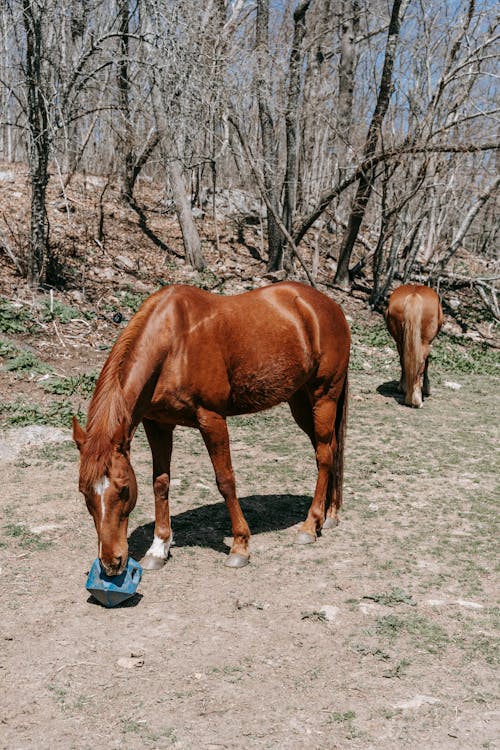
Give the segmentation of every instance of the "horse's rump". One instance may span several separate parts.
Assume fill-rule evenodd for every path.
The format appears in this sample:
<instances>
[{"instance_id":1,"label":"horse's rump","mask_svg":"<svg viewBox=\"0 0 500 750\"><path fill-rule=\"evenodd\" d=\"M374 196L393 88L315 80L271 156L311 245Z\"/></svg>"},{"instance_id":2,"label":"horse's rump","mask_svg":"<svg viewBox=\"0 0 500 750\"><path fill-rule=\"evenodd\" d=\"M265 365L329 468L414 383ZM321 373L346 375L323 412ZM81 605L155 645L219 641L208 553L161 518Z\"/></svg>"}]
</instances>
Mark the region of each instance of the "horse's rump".
<instances>
[{"instance_id":1,"label":"horse's rump","mask_svg":"<svg viewBox=\"0 0 500 750\"><path fill-rule=\"evenodd\" d=\"M440 330L443 319L442 311L438 295L433 289L422 285L404 285L394 290L390 297L386 313L387 327L397 344L402 370L400 385L401 389L405 386L406 396L405 400L408 405L422 406L421 381L422 374L424 378L424 395L428 395L429 390L427 373L430 344Z\"/></svg>"}]
</instances>

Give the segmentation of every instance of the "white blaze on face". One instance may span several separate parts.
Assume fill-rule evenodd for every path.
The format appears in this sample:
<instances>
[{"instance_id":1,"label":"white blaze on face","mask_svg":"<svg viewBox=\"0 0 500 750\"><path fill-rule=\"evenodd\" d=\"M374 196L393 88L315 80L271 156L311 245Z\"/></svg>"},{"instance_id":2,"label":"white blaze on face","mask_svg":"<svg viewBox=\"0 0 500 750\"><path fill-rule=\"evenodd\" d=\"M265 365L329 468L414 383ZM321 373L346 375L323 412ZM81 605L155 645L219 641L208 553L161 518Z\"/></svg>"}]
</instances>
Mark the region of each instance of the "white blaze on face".
<instances>
[{"instance_id":1,"label":"white blaze on face","mask_svg":"<svg viewBox=\"0 0 500 750\"><path fill-rule=\"evenodd\" d=\"M173 538L173 534L171 534L169 539L166 543L159 537L155 535L154 538L153 543L149 549L146 554L155 557L165 560L168 558L169 551Z\"/></svg>"},{"instance_id":2,"label":"white blaze on face","mask_svg":"<svg viewBox=\"0 0 500 750\"><path fill-rule=\"evenodd\" d=\"M94 490L99 499L101 507L101 522L100 520L101 531L104 522L105 512L106 508L104 500L105 493L110 484L109 480L107 476L104 476L94 484ZM99 557L103 556L102 555L102 543L100 539L100 532L99 534Z\"/></svg>"}]
</instances>

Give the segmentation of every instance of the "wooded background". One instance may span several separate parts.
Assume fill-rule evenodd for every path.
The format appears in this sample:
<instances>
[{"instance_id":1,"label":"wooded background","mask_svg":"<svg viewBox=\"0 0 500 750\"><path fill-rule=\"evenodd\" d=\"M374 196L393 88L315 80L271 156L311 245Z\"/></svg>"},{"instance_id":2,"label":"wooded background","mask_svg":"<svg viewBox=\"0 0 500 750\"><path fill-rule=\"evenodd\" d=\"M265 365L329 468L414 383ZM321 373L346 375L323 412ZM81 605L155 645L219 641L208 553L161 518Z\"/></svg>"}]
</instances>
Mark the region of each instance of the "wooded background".
<instances>
[{"instance_id":1,"label":"wooded background","mask_svg":"<svg viewBox=\"0 0 500 750\"><path fill-rule=\"evenodd\" d=\"M480 258L497 258L499 233L498 80L500 41L498 7L494 2L395 0L391 3L357 0L255 0L208 0L202 4L191 0L2 0L0 15L0 160L29 164L31 192L31 225L26 253L12 258L33 287L43 283L50 263L51 247L46 201L48 177L59 180L62 195L78 172L98 174L120 187L121 199L146 222L148 208L136 197L141 180L153 180L163 196L164 211L175 210L182 230L187 261L200 270L206 265L195 220L201 209L217 220L217 195L237 193L248 206L261 203L266 226L268 270L289 273L298 262L312 278L300 250L304 241L328 248L336 262L331 281L346 290L363 269L370 269L372 307L381 303L394 279L436 279L461 247ZM476 280L493 313L499 317L494 274ZM353 264L354 246L363 248Z\"/></svg>"}]
</instances>

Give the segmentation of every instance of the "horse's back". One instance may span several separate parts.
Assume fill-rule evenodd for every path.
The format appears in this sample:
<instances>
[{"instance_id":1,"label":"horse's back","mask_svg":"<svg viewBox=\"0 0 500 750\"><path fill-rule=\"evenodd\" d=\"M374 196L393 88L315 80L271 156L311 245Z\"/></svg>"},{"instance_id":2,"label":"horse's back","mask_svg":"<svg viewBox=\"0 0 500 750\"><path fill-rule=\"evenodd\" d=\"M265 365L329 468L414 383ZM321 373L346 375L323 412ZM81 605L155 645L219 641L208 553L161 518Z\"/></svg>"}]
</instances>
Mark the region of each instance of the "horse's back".
<instances>
[{"instance_id":1,"label":"horse's back","mask_svg":"<svg viewBox=\"0 0 500 750\"><path fill-rule=\"evenodd\" d=\"M421 300L424 307L437 310L440 305L439 296L432 288L422 285L414 285L406 284L395 289L390 296L388 305L388 309L392 312L402 310L404 305L410 300Z\"/></svg>"},{"instance_id":2,"label":"horse's back","mask_svg":"<svg viewBox=\"0 0 500 750\"><path fill-rule=\"evenodd\" d=\"M152 311L168 321L169 325L175 329L175 335L185 337L194 335L198 329L217 338L217 332L223 329L225 341L244 349L267 343L283 348L290 334L300 337L306 334L312 343L320 341L320 347L327 340L350 340L350 331L341 308L334 300L309 286L296 282L282 282L234 295L220 295L186 285L174 285L159 291L150 298Z\"/></svg>"},{"instance_id":3,"label":"horse's back","mask_svg":"<svg viewBox=\"0 0 500 750\"><path fill-rule=\"evenodd\" d=\"M348 325L340 308L333 300L308 286L294 282L284 282L232 296L216 295L193 287L175 286L158 294L151 307L151 314L161 317L169 342L157 394L173 403L173 397L188 405L197 402L206 404L207 408L234 413L259 410L290 399L294 392L315 375L325 379L339 378L343 381L349 360L350 336Z\"/></svg>"}]
</instances>

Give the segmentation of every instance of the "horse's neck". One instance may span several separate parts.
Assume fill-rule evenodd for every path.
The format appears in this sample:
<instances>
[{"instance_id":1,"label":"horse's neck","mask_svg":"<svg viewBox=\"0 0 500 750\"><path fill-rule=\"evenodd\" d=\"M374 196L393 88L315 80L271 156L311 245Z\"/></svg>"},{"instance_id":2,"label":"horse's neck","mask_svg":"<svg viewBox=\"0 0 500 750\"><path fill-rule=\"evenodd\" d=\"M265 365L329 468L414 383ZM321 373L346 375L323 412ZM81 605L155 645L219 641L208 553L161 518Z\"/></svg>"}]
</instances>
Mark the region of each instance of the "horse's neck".
<instances>
[{"instance_id":1,"label":"horse's neck","mask_svg":"<svg viewBox=\"0 0 500 750\"><path fill-rule=\"evenodd\" d=\"M155 389L159 373L158 358L153 359L145 356L135 357L131 356L129 365L124 367L121 379L121 386L127 408L131 416L132 427L135 428L140 422L144 413L151 402L152 396Z\"/></svg>"}]
</instances>

